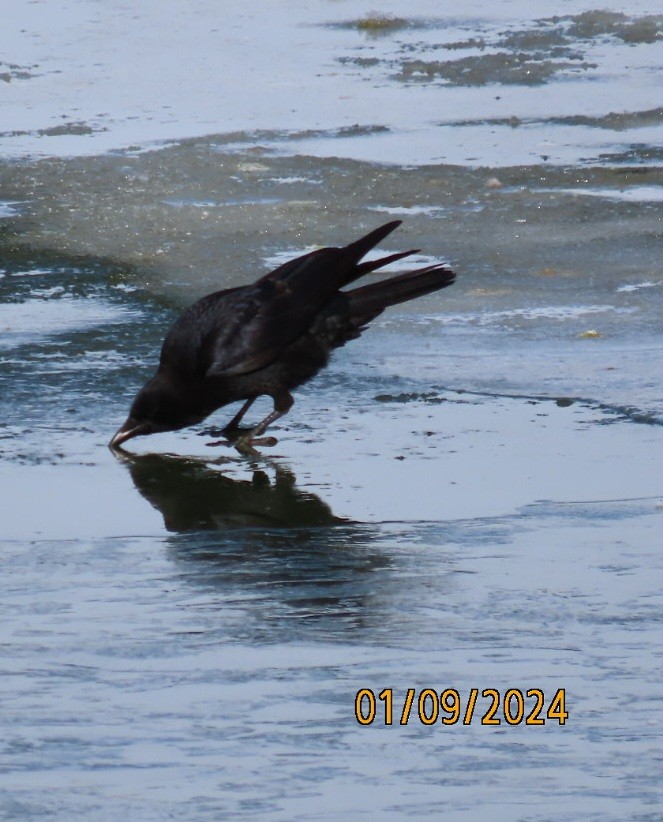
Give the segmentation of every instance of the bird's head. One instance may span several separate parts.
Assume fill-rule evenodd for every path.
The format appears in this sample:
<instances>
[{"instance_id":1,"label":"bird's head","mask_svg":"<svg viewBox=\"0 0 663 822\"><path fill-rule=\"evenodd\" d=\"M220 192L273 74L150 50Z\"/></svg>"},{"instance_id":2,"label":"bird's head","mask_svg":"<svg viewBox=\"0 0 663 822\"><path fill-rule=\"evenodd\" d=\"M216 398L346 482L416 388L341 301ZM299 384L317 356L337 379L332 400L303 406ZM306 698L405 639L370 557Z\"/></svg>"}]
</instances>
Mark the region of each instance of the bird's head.
<instances>
[{"instance_id":1,"label":"bird's head","mask_svg":"<svg viewBox=\"0 0 663 822\"><path fill-rule=\"evenodd\" d=\"M132 405L127 419L110 441L109 447L115 449L134 437L175 430L200 421L200 417L189 412L182 406L183 394L177 391L171 380L157 373L139 392Z\"/></svg>"}]
</instances>

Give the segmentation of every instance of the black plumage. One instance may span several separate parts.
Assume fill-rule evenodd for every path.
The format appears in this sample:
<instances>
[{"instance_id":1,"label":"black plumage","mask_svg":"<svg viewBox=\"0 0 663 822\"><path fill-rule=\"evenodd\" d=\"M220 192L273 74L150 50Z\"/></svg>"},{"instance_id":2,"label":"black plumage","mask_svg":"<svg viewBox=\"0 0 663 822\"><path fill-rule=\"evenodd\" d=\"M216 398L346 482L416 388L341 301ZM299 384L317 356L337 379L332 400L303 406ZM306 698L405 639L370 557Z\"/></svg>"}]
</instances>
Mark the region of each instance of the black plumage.
<instances>
[{"instance_id":1,"label":"black plumage","mask_svg":"<svg viewBox=\"0 0 663 822\"><path fill-rule=\"evenodd\" d=\"M178 429L199 423L219 407L244 399L244 405L222 432L237 447L277 442L272 438L260 439L269 425L289 410L294 402L290 391L313 377L327 364L332 350L359 336L370 321L388 307L452 285L456 275L442 264L436 264L346 291L340 290L364 275L416 252L412 250L361 263L366 254L401 223L394 220L343 248L323 248L287 262L250 285L218 291L195 302L174 322L163 343L158 371L137 394L126 421L109 442L114 449L135 436ZM243 432L238 423L259 395L268 395L274 400L274 411L255 427Z\"/></svg>"}]
</instances>

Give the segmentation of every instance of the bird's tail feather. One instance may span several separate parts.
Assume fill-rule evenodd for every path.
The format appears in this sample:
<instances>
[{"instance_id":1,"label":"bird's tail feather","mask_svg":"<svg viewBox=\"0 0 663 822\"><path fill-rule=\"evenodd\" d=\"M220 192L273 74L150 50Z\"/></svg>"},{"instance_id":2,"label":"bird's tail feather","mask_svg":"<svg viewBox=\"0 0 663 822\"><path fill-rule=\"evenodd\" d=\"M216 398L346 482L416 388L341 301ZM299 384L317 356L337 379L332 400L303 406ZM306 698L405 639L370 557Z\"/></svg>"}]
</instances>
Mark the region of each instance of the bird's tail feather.
<instances>
[{"instance_id":1,"label":"bird's tail feather","mask_svg":"<svg viewBox=\"0 0 663 822\"><path fill-rule=\"evenodd\" d=\"M420 249L413 249L403 252L395 253L375 260L371 260L363 262L357 265L354 271L353 280L376 270L413 254L417 253Z\"/></svg>"},{"instance_id":2,"label":"bird's tail feather","mask_svg":"<svg viewBox=\"0 0 663 822\"><path fill-rule=\"evenodd\" d=\"M349 284L362 276L390 263L402 258L414 252L410 251L389 255L377 260L372 260L360 263L361 259L387 236L402 224L402 220L396 220L381 226L339 250L341 255L342 264L338 268L338 272L345 271L344 275L337 280L337 289Z\"/></svg>"},{"instance_id":3,"label":"bird's tail feather","mask_svg":"<svg viewBox=\"0 0 663 822\"><path fill-rule=\"evenodd\" d=\"M364 236L346 246L342 249L346 258L351 260L355 263L359 262L365 255L369 251L377 245L389 234L402 224L402 220L396 220L385 224L375 229Z\"/></svg>"},{"instance_id":4,"label":"bird's tail feather","mask_svg":"<svg viewBox=\"0 0 663 822\"><path fill-rule=\"evenodd\" d=\"M378 315L388 307L410 300L449 286L455 281L455 273L442 264L437 264L344 292L349 300L351 316L359 323L363 324Z\"/></svg>"},{"instance_id":5,"label":"bird's tail feather","mask_svg":"<svg viewBox=\"0 0 663 822\"><path fill-rule=\"evenodd\" d=\"M410 251L386 256L381 259L360 263L361 259L383 239L403 222L397 219L379 227L345 247L337 248L322 248L287 262L262 277L258 282L284 282L292 290L303 293L309 289L313 289L315 293L325 295L327 298L337 290L369 272L414 252Z\"/></svg>"}]
</instances>

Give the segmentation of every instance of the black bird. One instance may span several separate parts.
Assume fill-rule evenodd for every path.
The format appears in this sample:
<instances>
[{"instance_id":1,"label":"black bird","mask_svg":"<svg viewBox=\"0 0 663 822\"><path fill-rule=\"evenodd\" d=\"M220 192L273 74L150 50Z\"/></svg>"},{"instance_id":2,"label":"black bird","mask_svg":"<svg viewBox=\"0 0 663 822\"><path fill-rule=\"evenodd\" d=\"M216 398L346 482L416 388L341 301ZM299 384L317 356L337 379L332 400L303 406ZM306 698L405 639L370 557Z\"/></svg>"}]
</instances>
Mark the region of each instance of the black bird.
<instances>
[{"instance_id":1,"label":"black bird","mask_svg":"<svg viewBox=\"0 0 663 822\"><path fill-rule=\"evenodd\" d=\"M452 285L456 275L442 264L436 264L346 291L340 289L372 271L416 252L411 250L360 263L364 255L402 223L394 220L343 248L323 248L287 262L253 284L215 292L195 302L174 322L163 343L158 371L137 394L127 419L108 444L115 449L135 436L180 429L200 422L220 407L244 399L243 406L222 432L237 448L276 444L274 437L261 438L268 426L289 411L294 401L289 392L310 379L327 365L332 350L359 336L369 323L388 307ZM252 429L239 429L240 420L258 396L269 395L274 401L274 411Z\"/></svg>"}]
</instances>

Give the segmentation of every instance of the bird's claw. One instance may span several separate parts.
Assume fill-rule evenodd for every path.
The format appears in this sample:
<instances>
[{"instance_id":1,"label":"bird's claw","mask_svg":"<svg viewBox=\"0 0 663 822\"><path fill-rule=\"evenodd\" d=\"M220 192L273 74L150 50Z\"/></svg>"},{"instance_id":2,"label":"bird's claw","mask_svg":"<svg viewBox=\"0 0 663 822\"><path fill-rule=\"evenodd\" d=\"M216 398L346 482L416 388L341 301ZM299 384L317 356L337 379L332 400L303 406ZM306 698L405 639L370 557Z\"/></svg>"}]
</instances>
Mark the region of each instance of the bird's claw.
<instances>
[{"instance_id":1,"label":"bird's claw","mask_svg":"<svg viewBox=\"0 0 663 822\"><path fill-rule=\"evenodd\" d=\"M278 442L276 438L271 436L252 438L250 432L237 435L237 436L206 443L207 447L214 447L222 445L235 448L241 453L255 453L255 446L271 447L275 446Z\"/></svg>"},{"instance_id":2,"label":"bird's claw","mask_svg":"<svg viewBox=\"0 0 663 822\"><path fill-rule=\"evenodd\" d=\"M278 444L278 439L272 436L268 436L266 437L261 437L247 440L247 444L251 446L258 445L265 447L272 447Z\"/></svg>"}]
</instances>

